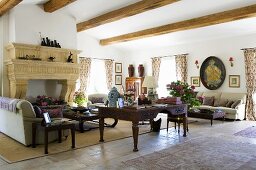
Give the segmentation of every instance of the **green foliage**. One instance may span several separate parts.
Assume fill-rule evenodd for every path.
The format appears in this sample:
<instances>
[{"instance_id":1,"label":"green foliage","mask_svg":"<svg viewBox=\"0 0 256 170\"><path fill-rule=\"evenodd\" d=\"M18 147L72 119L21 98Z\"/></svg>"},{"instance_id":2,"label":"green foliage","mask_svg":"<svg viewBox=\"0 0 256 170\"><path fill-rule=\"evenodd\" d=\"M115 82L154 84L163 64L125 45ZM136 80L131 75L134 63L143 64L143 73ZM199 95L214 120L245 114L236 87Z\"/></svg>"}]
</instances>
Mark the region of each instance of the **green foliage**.
<instances>
[{"instance_id":1,"label":"green foliage","mask_svg":"<svg viewBox=\"0 0 256 170\"><path fill-rule=\"evenodd\" d=\"M75 102L78 106L82 106L86 101L87 103L87 99L85 93L80 91L76 91L74 95L74 100L73 98L74 104Z\"/></svg>"},{"instance_id":2,"label":"green foliage","mask_svg":"<svg viewBox=\"0 0 256 170\"><path fill-rule=\"evenodd\" d=\"M179 81L175 81L177 82L172 82L172 83L167 85L167 90L171 91L168 93L174 97L181 97L182 102L188 104L190 107L197 106L201 105L201 103L199 99L197 99L194 91L195 87L193 86L188 85L188 83L186 83Z\"/></svg>"}]
</instances>

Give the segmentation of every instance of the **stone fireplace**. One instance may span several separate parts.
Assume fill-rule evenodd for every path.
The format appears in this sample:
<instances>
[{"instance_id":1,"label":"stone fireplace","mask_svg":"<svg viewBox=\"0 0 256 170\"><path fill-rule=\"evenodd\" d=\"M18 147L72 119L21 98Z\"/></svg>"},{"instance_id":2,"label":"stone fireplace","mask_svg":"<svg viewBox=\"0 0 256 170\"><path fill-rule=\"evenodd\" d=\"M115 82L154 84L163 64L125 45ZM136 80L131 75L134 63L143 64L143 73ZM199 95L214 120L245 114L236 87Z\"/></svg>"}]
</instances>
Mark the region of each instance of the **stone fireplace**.
<instances>
[{"instance_id":1,"label":"stone fireplace","mask_svg":"<svg viewBox=\"0 0 256 170\"><path fill-rule=\"evenodd\" d=\"M58 82L62 84L60 98L65 100L67 102L72 102L72 100L76 85L76 82L79 77L79 65L77 61L77 54L81 51L70 49L66 49L50 47L39 46L23 44L12 43L6 47L8 54L8 59L4 62L7 68L7 72L9 81L10 94L9 96L13 98L19 98L24 99L26 96L28 84L28 80L58 80ZM69 62L66 62L68 57L72 54L73 63ZM49 57L53 57L55 59L50 62Z\"/></svg>"}]
</instances>

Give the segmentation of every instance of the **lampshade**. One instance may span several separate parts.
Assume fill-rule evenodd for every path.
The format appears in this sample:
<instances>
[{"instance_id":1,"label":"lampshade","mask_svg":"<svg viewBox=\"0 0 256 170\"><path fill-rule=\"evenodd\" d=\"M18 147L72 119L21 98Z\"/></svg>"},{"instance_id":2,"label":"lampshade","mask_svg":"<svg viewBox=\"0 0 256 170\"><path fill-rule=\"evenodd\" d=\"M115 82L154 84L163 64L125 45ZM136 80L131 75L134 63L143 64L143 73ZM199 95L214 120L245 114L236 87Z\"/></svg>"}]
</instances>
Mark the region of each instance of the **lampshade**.
<instances>
[{"instance_id":1,"label":"lampshade","mask_svg":"<svg viewBox=\"0 0 256 170\"><path fill-rule=\"evenodd\" d=\"M153 88L159 87L158 86L156 82L154 77L152 76L145 76L143 83L142 82L142 87Z\"/></svg>"}]
</instances>

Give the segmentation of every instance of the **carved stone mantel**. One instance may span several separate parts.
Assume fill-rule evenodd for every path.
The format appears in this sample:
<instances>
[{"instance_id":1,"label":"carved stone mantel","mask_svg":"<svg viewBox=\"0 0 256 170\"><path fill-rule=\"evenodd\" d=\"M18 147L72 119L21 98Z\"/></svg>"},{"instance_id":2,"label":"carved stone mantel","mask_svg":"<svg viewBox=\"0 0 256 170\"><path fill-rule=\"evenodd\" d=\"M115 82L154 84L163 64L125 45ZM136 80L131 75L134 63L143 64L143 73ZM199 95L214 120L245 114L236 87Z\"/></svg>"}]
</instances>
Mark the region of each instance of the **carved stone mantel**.
<instances>
[{"instance_id":1,"label":"carved stone mantel","mask_svg":"<svg viewBox=\"0 0 256 170\"><path fill-rule=\"evenodd\" d=\"M44 47L40 49L46 49L50 53L55 55L53 57L58 58L58 62L53 62L47 61L49 57L45 56L43 57L39 55L37 57L41 57L41 61L35 60L29 60L17 59L20 54L25 55L41 54L46 53L39 50L40 46L27 45L21 44L12 44L6 47L9 51L8 60L4 61L7 68L7 72L10 84L10 97L15 98L19 98L24 99L26 96L27 88L28 84L28 80L38 79L42 79L61 80L59 81L62 85L62 88L60 97L67 102L72 102L72 97L74 93L75 89L76 81L79 77L80 66L77 62L77 54L80 52L77 50L71 50L76 52L76 54L73 54L75 59L74 58L75 63L69 63L65 62L66 58L61 57L64 56L68 56L70 51L67 49L59 49L48 47ZM24 53L29 47L29 54ZM25 50L21 47L26 47ZM33 49L35 50L33 54Z\"/></svg>"}]
</instances>

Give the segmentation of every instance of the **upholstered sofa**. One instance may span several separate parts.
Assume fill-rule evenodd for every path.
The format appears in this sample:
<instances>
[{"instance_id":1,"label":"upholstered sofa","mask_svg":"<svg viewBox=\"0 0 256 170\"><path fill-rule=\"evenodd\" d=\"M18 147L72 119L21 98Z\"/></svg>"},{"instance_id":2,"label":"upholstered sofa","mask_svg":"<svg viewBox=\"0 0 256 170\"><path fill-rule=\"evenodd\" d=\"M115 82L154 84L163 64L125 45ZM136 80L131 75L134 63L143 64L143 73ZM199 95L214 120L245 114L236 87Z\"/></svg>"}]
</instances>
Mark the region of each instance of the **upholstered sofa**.
<instances>
[{"instance_id":1,"label":"upholstered sofa","mask_svg":"<svg viewBox=\"0 0 256 170\"><path fill-rule=\"evenodd\" d=\"M23 144L27 146L32 144L32 122L38 122L39 124L37 128L36 139L36 143L39 144L43 144L44 142L44 134L42 128L40 124L43 118L37 118L35 112L31 103L26 100L14 99L2 97L0 97L0 131L10 137ZM56 131L51 131L48 138L50 143L50 141L58 140L58 132ZM66 136L68 135L68 131L65 131L64 134ZM8 103L9 100L9 105Z\"/></svg>"},{"instance_id":2,"label":"upholstered sofa","mask_svg":"<svg viewBox=\"0 0 256 170\"><path fill-rule=\"evenodd\" d=\"M224 111L225 113L225 118L229 119L240 120L244 120L245 116L245 109L246 97L246 93L236 93L220 92L208 91L206 92L198 92L197 95L198 98L202 98L203 100L203 104L200 106L195 107L195 108L202 109L208 109L213 111L217 109L220 109Z\"/></svg>"},{"instance_id":3,"label":"upholstered sofa","mask_svg":"<svg viewBox=\"0 0 256 170\"><path fill-rule=\"evenodd\" d=\"M108 99L108 95L107 94L95 93L97 94L92 94L88 95L88 101L87 106L89 107L93 107L91 108L101 106L105 106L106 103Z\"/></svg>"}]
</instances>

